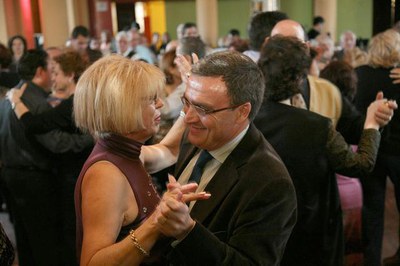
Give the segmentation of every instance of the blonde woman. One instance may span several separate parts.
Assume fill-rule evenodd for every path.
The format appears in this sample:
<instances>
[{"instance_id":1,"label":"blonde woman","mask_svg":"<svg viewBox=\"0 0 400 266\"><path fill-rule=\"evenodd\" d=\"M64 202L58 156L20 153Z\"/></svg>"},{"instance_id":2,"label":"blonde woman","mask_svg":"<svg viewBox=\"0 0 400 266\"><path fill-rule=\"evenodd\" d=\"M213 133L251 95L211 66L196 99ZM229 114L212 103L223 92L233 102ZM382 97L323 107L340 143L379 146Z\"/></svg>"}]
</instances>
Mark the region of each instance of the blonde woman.
<instances>
[{"instance_id":1,"label":"blonde woman","mask_svg":"<svg viewBox=\"0 0 400 266\"><path fill-rule=\"evenodd\" d=\"M141 159L151 163L152 158L141 155L142 144L158 130L160 119L159 108L163 105L157 95L164 86L165 82L163 73L156 67L143 62L130 60L121 56L113 55L101 59L88 68L77 84L74 101L75 120L78 127L91 133L97 140L95 147L82 169L75 190L75 204L77 219L77 250L80 265L138 265L150 255L150 251L160 235L156 225L158 220L156 208L160 199L145 169ZM158 155L169 150L155 149ZM151 256L149 260L156 260L155 256ZM177 155L171 153L169 159ZM204 198L205 193L197 195ZM158 160L161 165L165 160ZM193 185L188 185L190 192Z\"/></svg>"},{"instance_id":2,"label":"blonde woman","mask_svg":"<svg viewBox=\"0 0 400 266\"><path fill-rule=\"evenodd\" d=\"M384 223L384 208L386 185L386 177L389 176L395 187L396 200L398 208L400 203L400 115L398 110L394 110L392 120L385 128L382 132L382 138L375 168L373 172L369 178L361 179L363 190L363 238L365 242L364 262L368 265L380 265ZM400 61L400 34L396 31L391 29L378 34L372 38L369 45L368 54L369 58L368 65L361 66L356 69L358 80L357 91L355 97L355 105L361 112L365 111L374 98L378 91L383 91L386 98L400 101L400 84L394 84L390 77L390 72ZM400 252L398 251L394 257L400 264Z\"/></svg>"}]
</instances>

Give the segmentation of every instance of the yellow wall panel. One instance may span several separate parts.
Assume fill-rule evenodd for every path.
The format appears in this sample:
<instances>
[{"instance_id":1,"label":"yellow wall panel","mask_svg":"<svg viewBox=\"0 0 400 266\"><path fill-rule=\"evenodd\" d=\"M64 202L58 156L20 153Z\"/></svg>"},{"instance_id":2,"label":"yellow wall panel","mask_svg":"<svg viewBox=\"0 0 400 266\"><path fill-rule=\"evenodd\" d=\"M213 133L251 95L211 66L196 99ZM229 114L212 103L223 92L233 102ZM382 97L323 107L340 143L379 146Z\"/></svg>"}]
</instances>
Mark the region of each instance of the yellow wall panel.
<instances>
[{"instance_id":1,"label":"yellow wall panel","mask_svg":"<svg viewBox=\"0 0 400 266\"><path fill-rule=\"evenodd\" d=\"M156 32L160 33L160 35L166 31L166 22L165 5L164 1L151 1L149 2L148 3L148 9L150 14L148 14L150 18L150 22L151 32Z\"/></svg>"}]
</instances>

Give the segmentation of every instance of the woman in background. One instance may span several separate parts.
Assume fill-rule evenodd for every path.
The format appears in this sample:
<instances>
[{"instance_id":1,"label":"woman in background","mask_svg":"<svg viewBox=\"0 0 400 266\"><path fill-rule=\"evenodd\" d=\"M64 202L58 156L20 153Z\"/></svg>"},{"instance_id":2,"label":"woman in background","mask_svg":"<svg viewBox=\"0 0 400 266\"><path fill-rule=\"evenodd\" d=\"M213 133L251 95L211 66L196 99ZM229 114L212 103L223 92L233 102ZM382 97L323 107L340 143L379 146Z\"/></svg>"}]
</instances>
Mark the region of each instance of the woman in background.
<instances>
[{"instance_id":1,"label":"woman in background","mask_svg":"<svg viewBox=\"0 0 400 266\"><path fill-rule=\"evenodd\" d=\"M12 62L10 66L9 67L9 71L12 72L17 73L17 69L18 63L21 57L26 53L27 49L27 44L26 40L23 36L19 35L14 35L16 36L11 37L8 42L8 47L12 54Z\"/></svg>"},{"instance_id":2,"label":"woman in background","mask_svg":"<svg viewBox=\"0 0 400 266\"><path fill-rule=\"evenodd\" d=\"M399 110L394 110L392 121L384 128L376 165L369 178L361 179L361 183L363 188L363 221L362 219L364 247L365 245L364 256L366 265L380 265L384 226L384 217L386 185L387 175L394 184L395 197L398 211L400 207L400 117ZM393 80L390 77L390 71L400 63L400 34L396 31L392 29L378 34L371 39L368 49L368 64L355 68L358 79L357 91L354 100L355 106L359 111L364 112L373 100L378 91L382 91L387 98L400 101L400 84L393 84ZM396 264L400 264L400 248L390 260Z\"/></svg>"}]
</instances>

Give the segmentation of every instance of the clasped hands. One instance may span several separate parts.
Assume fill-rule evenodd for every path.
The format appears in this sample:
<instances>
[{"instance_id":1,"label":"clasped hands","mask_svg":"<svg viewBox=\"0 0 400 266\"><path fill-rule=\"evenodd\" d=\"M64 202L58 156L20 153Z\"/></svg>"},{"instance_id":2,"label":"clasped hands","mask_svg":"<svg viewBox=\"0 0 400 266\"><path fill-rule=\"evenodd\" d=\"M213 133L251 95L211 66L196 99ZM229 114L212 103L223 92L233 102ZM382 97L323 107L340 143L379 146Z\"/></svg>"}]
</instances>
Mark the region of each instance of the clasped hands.
<instances>
[{"instance_id":1,"label":"clasped hands","mask_svg":"<svg viewBox=\"0 0 400 266\"><path fill-rule=\"evenodd\" d=\"M365 123L365 128L373 128L377 129L386 125L390 122L394 112L394 110L398 108L396 100L391 100L385 99L382 92L378 92L377 96L375 101L370 104L367 111L367 115Z\"/></svg>"},{"instance_id":2,"label":"clasped hands","mask_svg":"<svg viewBox=\"0 0 400 266\"><path fill-rule=\"evenodd\" d=\"M165 192L154 214L154 220L159 231L166 236L181 240L192 230L195 225L195 221L190 216L188 204L186 203L197 200L205 200L210 198L211 194L204 192L195 192L198 186L196 183L191 183L184 185L180 185L173 176L169 176L169 182L167 185L167 192Z\"/></svg>"}]
</instances>

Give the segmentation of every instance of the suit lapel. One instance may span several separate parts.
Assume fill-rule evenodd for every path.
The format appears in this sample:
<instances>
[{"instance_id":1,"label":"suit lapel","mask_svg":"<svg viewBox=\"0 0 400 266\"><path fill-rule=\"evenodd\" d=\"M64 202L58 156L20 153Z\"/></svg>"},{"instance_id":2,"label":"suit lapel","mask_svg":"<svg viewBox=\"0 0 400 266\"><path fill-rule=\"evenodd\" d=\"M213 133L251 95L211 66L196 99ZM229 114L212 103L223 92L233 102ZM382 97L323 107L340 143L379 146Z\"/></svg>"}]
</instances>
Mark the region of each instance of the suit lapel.
<instances>
[{"instance_id":1,"label":"suit lapel","mask_svg":"<svg viewBox=\"0 0 400 266\"><path fill-rule=\"evenodd\" d=\"M226 196L232 189L237 182L239 177L237 173L237 166L235 162L231 159L227 158L227 159L221 166L215 175L205 189L205 191L210 192L211 196L210 200L197 201L193 208L191 212L191 216L198 221L202 222L212 213L214 209L218 207Z\"/></svg>"}]
</instances>

